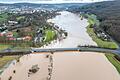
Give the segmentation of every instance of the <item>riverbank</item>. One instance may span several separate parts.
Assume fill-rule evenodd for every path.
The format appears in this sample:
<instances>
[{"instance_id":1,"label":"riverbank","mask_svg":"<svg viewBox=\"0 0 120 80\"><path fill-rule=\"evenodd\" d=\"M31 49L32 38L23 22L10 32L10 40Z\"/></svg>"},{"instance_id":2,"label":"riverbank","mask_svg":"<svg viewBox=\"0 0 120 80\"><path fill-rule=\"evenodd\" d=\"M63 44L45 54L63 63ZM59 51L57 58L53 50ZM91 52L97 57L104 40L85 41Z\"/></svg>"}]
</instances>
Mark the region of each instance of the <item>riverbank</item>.
<instances>
[{"instance_id":1,"label":"riverbank","mask_svg":"<svg viewBox=\"0 0 120 80\"><path fill-rule=\"evenodd\" d=\"M117 49L120 47L117 45L118 44L112 41L106 41L99 38L98 37L95 33L94 28L93 24L94 25L98 25L100 28L99 23L99 21L95 18L97 17L93 17L94 15L92 17L92 13L90 16L90 14L85 16L89 17L88 18L89 25L87 27L87 33L92 37L93 41L95 41L99 47L106 48ZM116 55L112 54L105 54L106 58L110 61L113 66L114 64L114 66L119 73L120 73L120 65L119 61L118 61L113 57Z\"/></svg>"},{"instance_id":2,"label":"riverbank","mask_svg":"<svg viewBox=\"0 0 120 80\"><path fill-rule=\"evenodd\" d=\"M119 47L115 42L111 41L107 41L103 40L96 35L94 30L94 26L99 26L99 22L94 15L90 14L92 15L89 14L88 16L86 13L86 15L88 18L89 25L87 27L87 32L92 39L92 40L96 42L99 47L105 48L118 49Z\"/></svg>"},{"instance_id":3,"label":"riverbank","mask_svg":"<svg viewBox=\"0 0 120 80\"><path fill-rule=\"evenodd\" d=\"M87 32L91 37L97 44L99 47L106 48L116 49L119 48L117 44L113 42L104 41L98 38L96 34L94 32L93 28L90 28L90 26L87 27Z\"/></svg>"},{"instance_id":4,"label":"riverbank","mask_svg":"<svg viewBox=\"0 0 120 80\"><path fill-rule=\"evenodd\" d=\"M119 73L120 75L120 61L119 61L114 57L118 55L112 54L108 53L110 54L105 54L105 55L107 58L111 63L112 64L113 64Z\"/></svg>"},{"instance_id":5,"label":"riverbank","mask_svg":"<svg viewBox=\"0 0 120 80\"><path fill-rule=\"evenodd\" d=\"M4 70L5 69L6 69L9 65L6 64L10 64L13 60L17 60L21 57L17 56L2 56L4 57L0 57L0 76L1 74ZM11 45L7 45L3 44L4 45L0 44L0 50L3 50L7 48L11 47ZM7 65L7 67L5 66Z\"/></svg>"}]
</instances>

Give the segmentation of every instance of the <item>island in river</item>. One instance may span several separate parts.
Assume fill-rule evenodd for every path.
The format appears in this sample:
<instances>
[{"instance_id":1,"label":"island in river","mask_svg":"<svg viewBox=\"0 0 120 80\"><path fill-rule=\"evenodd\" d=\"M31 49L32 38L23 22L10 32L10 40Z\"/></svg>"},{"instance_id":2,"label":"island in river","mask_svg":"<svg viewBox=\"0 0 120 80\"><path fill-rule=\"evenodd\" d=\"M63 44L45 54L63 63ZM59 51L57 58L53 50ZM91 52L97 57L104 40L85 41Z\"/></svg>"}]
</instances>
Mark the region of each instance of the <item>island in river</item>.
<instances>
[{"instance_id":1,"label":"island in river","mask_svg":"<svg viewBox=\"0 0 120 80\"><path fill-rule=\"evenodd\" d=\"M62 52L64 53L45 54L34 54L26 55L20 58L20 62L13 62L1 75L1 79L4 80L8 80L10 76L12 76L12 80L36 80L34 79L41 80L120 80L120 76L119 74L113 65L108 61L104 55L105 54L101 54L94 52ZM85 19L81 20L78 15L66 11L60 12L62 14L57 16L51 21L56 25L65 30L69 33L68 34L67 38L60 41L54 41L50 44L46 46L40 47L43 48L63 48L67 47L69 48L73 47L77 47L79 43L79 45L90 45L97 46L97 45L86 32L86 28L88 25L87 19ZM36 64L39 66L40 70L36 73L30 76L28 76L28 71L34 64ZM48 58L46 58L46 54L47 55L51 56L52 61ZM15 69L16 73L12 73Z\"/></svg>"}]
</instances>

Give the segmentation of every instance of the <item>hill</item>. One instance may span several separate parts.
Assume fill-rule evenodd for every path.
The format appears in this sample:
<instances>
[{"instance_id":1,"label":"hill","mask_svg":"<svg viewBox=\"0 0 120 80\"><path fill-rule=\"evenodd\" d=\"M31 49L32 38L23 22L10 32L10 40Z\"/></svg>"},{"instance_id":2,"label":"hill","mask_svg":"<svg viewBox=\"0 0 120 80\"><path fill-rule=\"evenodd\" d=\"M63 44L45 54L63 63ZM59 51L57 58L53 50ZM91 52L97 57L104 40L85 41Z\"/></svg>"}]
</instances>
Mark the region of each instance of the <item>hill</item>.
<instances>
[{"instance_id":1,"label":"hill","mask_svg":"<svg viewBox=\"0 0 120 80\"><path fill-rule=\"evenodd\" d=\"M110 35L117 41L120 42L120 1L118 0L114 0L116 1L111 1L101 2L89 4L84 6L80 8L79 7L79 11L87 12L88 13L92 13L96 15L97 15L97 17L99 20L101 22L99 27L101 28Z\"/></svg>"},{"instance_id":2,"label":"hill","mask_svg":"<svg viewBox=\"0 0 120 80\"><path fill-rule=\"evenodd\" d=\"M28 3L18 3L10 4L6 4L0 3L0 6L5 6L15 8L23 8L24 6L30 8L28 7L33 8L41 8L46 9L44 8L49 9L58 9L62 10L66 9L70 7L80 7L86 4L87 3L68 3L54 4L42 4Z\"/></svg>"}]
</instances>

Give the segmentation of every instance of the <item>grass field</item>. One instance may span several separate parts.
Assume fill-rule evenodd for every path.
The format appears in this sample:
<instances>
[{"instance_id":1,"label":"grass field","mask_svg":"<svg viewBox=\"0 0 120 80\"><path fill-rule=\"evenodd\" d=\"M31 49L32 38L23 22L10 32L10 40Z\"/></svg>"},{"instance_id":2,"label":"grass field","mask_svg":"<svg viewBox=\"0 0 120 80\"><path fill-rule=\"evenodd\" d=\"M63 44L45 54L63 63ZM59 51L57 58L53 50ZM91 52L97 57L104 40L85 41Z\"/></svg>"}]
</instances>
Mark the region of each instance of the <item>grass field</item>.
<instances>
[{"instance_id":1,"label":"grass field","mask_svg":"<svg viewBox=\"0 0 120 80\"><path fill-rule=\"evenodd\" d=\"M45 42L48 42L53 40L56 34L55 31L51 30L47 30L45 31L45 35L46 39L45 37Z\"/></svg>"},{"instance_id":2,"label":"grass field","mask_svg":"<svg viewBox=\"0 0 120 80\"><path fill-rule=\"evenodd\" d=\"M17 19L18 21L25 18L25 16L19 16L21 17L17 17Z\"/></svg>"},{"instance_id":3,"label":"grass field","mask_svg":"<svg viewBox=\"0 0 120 80\"><path fill-rule=\"evenodd\" d=\"M111 48L115 49L118 48L118 45L114 42L103 41L102 39L98 38L96 34L94 32L92 27L91 29L88 25L87 30L87 32L93 40L94 41L96 42L99 47L107 48Z\"/></svg>"},{"instance_id":4,"label":"grass field","mask_svg":"<svg viewBox=\"0 0 120 80\"><path fill-rule=\"evenodd\" d=\"M93 28L90 27L91 24L95 24L96 22L94 21L97 21L97 25L98 23L99 25L98 20L93 19L93 17L88 17L88 20L89 24L87 28L87 32L89 35L93 40L94 41L96 42L99 47L107 48L111 48L115 49L119 47L118 46L115 42L109 41L103 41L102 39L98 38L96 34L94 32Z\"/></svg>"},{"instance_id":5,"label":"grass field","mask_svg":"<svg viewBox=\"0 0 120 80\"><path fill-rule=\"evenodd\" d=\"M120 63L115 57L114 58L115 54L110 54L106 53L105 55L109 61L113 64L119 73L120 73Z\"/></svg>"},{"instance_id":6,"label":"grass field","mask_svg":"<svg viewBox=\"0 0 120 80\"><path fill-rule=\"evenodd\" d=\"M17 59L19 57L13 56L5 56L1 58L0 59L0 69L6 64L10 61Z\"/></svg>"},{"instance_id":7,"label":"grass field","mask_svg":"<svg viewBox=\"0 0 120 80\"><path fill-rule=\"evenodd\" d=\"M12 46L10 45L4 44L0 44L0 50L3 50L8 48Z\"/></svg>"},{"instance_id":8,"label":"grass field","mask_svg":"<svg viewBox=\"0 0 120 80\"><path fill-rule=\"evenodd\" d=\"M97 21L97 16L93 14L89 15L87 15L88 17L88 22L91 24L96 24L98 27L100 23L98 19Z\"/></svg>"},{"instance_id":9,"label":"grass field","mask_svg":"<svg viewBox=\"0 0 120 80\"><path fill-rule=\"evenodd\" d=\"M11 61L15 59L18 59L18 57L14 56L6 56L4 57L0 57L0 69L6 64ZM0 44L0 50L3 50L11 47L11 45Z\"/></svg>"}]
</instances>

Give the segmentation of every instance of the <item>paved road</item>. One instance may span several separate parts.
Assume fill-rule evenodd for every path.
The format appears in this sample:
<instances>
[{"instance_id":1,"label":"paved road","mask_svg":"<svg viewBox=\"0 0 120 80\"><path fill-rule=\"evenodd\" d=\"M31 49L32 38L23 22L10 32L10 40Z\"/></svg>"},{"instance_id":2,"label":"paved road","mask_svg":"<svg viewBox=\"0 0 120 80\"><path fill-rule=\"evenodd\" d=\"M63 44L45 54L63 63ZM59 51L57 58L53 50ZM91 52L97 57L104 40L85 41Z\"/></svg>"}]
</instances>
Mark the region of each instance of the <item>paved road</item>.
<instances>
[{"instance_id":1,"label":"paved road","mask_svg":"<svg viewBox=\"0 0 120 80\"><path fill-rule=\"evenodd\" d=\"M34 52L42 53L45 52L60 52L73 51L87 52L100 52L109 53L120 54L120 50L118 49L109 49L101 48L97 48L83 47L80 47L76 48L51 48L53 49L49 48L47 49L43 49L35 48L31 49L33 53Z\"/></svg>"},{"instance_id":2,"label":"paved road","mask_svg":"<svg viewBox=\"0 0 120 80\"><path fill-rule=\"evenodd\" d=\"M25 51L20 50L16 50L2 51L0 53L1 56L5 56L18 55L23 55L35 53L37 54L38 53L49 53L52 52L50 53L59 52L66 52L70 51L73 52L77 51L82 52L99 52L108 53L119 54L120 56L120 50L119 49L113 50L115 49L109 49L101 48L97 48L83 47L80 47L76 48L48 48L44 49L38 48L31 48L31 50L23 50Z\"/></svg>"}]
</instances>

